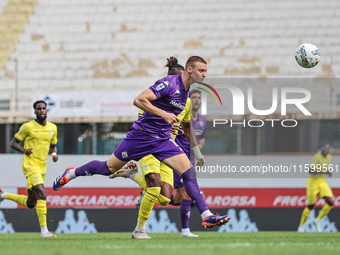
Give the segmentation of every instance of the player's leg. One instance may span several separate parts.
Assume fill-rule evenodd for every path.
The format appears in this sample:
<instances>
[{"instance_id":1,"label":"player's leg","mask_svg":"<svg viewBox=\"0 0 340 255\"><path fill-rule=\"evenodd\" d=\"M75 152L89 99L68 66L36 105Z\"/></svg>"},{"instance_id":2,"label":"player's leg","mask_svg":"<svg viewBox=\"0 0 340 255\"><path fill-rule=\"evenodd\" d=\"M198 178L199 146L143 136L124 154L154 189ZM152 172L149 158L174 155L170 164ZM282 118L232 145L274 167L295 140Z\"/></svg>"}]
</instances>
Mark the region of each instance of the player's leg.
<instances>
[{"instance_id":1,"label":"player's leg","mask_svg":"<svg viewBox=\"0 0 340 255\"><path fill-rule=\"evenodd\" d=\"M68 183L72 180L80 176L91 176L95 174L101 175L108 176L113 173L122 168L126 163L126 161L119 160L113 153L107 161L99 161L95 160L77 168L73 167L68 167L62 175L58 176L53 184L53 189L56 191L63 187L64 185Z\"/></svg>"},{"instance_id":2,"label":"player's leg","mask_svg":"<svg viewBox=\"0 0 340 255\"><path fill-rule=\"evenodd\" d=\"M135 229L132 234L132 238L137 239L150 239L150 237L145 233L145 229L146 223L150 215L154 205L160 194L161 186L160 174L158 173L150 173L145 176L145 178L147 186L145 193L141 201L140 208L138 215L137 225Z\"/></svg>"},{"instance_id":3,"label":"player's leg","mask_svg":"<svg viewBox=\"0 0 340 255\"><path fill-rule=\"evenodd\" d=\"M128 162L134 159L138 159L143 157L147 155L146 152L150 143L149 139L138 139L138 135L130 131L125 138L114 152L106 162L100 161L92 161L82 166L77 168L71 167L67 168L63 174L56 178L55 182L53 184L53 189L58 190L61 188L71 180L79 176L91 176L95 174L109 176L114 173L120 169Z\"/></svg>"},{"instance_id":4,"label":"player's leg","mask_svg":"<svg viewBox=\"0 0 340 255\"><path fill-rule=\"evenodd\" d=\"M163 206L169 204L172 196L173 176L173 170L169 168L152 155L148 155L139 160L139 164L142 170L142 174L138 173L138 168L135 163L131 162L110 176L110 178L122 177L131 179L135 182L145 191L147 190L146 175L152 173L159 173L161 180L161 191L159 196L157 200L156 199L156 204ZM143 194L137 206L139 208L144 195Z\"/></svg>"},{"instance_id":5,"label":"player's leg","mask_svg":"<svg viewBox=\"0 0 340 255\"><path fill-rule=\"evenodd\" d=\"M319 192L315 184L315 180L313 179L309 179L307 185L306 191L307 199L307 206L303 211L301 218L300 223L298 230L298 232L305 232L304 225L308 218L311 211L314 207L315 202L317 197L318 192Z\"/></svg>"},{"instance_id":6,"label":"player's leg","mask_svg":"<svg viewBox=\"0 0 340 255\"><path fill-rule=\"evenodd\" d=\"M326 182L326 180L324 179L320 181L320 186L319 184L320 191L319 196L324 199L325 199L326 203L323 207L316 219L315 218L314 223L316 227L318 232L322 232L322 230L320 226L320 222L322 218L328 214L332 208L334 204L332 191Z\"/></svg>"},{"instance_id":7,"label":"player's leg","mask_svg":"<svg viewBox=\"0 0 340 255\"><path fill-rule=\"evenodd\" d=\"M191 164L189 160L185 154L180 154L164 159L163 162L171 168L182 176L185 189L190 198L192 199L200 213L202 218L202 225L207 228L211 227L216 226L222 225L226 223L230 220L230 217L226 215L224 216L220 216L217 214L212 214L207 206L204 196L199 187L196 178L191 178L190 174L190 170Z\"/></svg>"},{"instance_id":8,"label":"player's leg","mask_svg":"<svg viewBox=\"0 0 340 255\"><path fill-rule=\"evenodd\" d=\"M40 173L34 173L28 177L28 190L29 200L34 199L36 199L36 211L38 218L39 223L41 230L41 236L44 237L55 237L57 236L51 233L50 233L47 227L47 215L46 196L46 192L44 187L44 183L45 175L44 175Z\"/></svg>"},{"instance_id":9,"label":"player's leg","mask_svg":"<svg viewBox=\"0 0 340 255\"><path fill-rule=\"evenodd\" d=\"M4 189L0 189L0 202L1 202L6 199L10 200L22 206L29 208L34 208L35 204L33 204L32 200L34 199L30 200L30 196L14 194L6 192ZM36 202L36 199L35 200Z\"/></svg>"},{"instance_id":10,"label":"player's leg","mask_svg":"<svg viewBox=\"0 0 340 255\"><path fill-rule=\"evenodd\" d=\"M184 186L177 187L176 182L177 181L174 181L175 193L173 197L173 203L179 205L180 205L181 226L181 236L184 237L198 237L198 235L196 235L190 232L189 225L190 214L191 204L192 201L185 191ZM174 177L176 174L178 173L174 173Z\"/></svg>"}]
</instances>

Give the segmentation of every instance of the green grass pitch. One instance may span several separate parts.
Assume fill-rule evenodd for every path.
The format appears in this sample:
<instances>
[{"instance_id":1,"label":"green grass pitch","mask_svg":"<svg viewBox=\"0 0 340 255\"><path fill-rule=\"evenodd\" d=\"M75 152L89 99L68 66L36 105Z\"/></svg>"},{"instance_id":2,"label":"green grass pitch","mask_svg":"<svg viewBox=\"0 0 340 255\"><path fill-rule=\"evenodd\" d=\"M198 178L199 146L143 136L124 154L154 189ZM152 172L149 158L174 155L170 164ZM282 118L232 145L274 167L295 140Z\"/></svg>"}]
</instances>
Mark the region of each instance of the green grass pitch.
<instances>
[{"instance_id":1,"label":"green grass pitch","mask_svg":"<svg viewBox=\"0 0 340 255\"><path fill-rule=\"evenodd\" d=\"M196 232L200 238L181 238L179 233L160 234L154 233L148 234L153 238L150 240L135 240L131 239L131 233L109 233L87 234L58 234L58 238L40 238L39 233L28 233L0 234L0 254L5 255L9 254L14 255L26 254L43 255L70 255L102 254L122 254L127 255L131 254L164 255L168 254L175 255L183 254L187 255L212 254L245 254L249 255L254 254L300 254L340 254L340 233L308 233L286 232L231 233L205 232Z\"/></svg>"}]
</instances>

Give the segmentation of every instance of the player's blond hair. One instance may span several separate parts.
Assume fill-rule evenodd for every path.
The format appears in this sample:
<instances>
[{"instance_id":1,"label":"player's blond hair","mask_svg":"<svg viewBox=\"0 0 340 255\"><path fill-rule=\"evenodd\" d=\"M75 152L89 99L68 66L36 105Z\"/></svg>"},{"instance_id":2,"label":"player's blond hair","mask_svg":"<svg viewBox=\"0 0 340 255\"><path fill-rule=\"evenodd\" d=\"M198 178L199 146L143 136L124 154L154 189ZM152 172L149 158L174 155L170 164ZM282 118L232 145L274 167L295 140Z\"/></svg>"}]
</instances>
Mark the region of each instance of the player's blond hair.
<instances>
[{"instance_id":1,"label":"player's blond hair","mask_svg":"<svg viewBox=\"0 0 340 255\"><path fill-rule=\"evenodd\" d=\"M205 61L202 57L198 56L191 56L187 61L185 67L186 69L189 66L193 68L195 67L195 63L197 62L201 62L202 63L207 64L206 59Z\"/></svg>"}]
</instances>

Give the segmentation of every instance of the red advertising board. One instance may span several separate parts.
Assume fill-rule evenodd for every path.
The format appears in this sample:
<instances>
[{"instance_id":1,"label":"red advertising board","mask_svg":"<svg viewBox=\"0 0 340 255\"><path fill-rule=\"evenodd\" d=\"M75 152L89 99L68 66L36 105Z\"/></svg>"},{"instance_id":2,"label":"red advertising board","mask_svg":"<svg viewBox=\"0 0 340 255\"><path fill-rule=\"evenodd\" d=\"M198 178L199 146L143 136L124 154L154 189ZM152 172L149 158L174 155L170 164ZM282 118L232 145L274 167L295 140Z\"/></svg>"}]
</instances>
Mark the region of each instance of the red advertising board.
<instances>
[{"instance_id":1,"label":"red advertising board","mask_svg":"<svg viewBox=\"0 0 340 255\"><path fill-rule=\"evenodd\" d=\"M306 190L301 188L297 189L285 188L253 188L249 189L245 188L236 188L232 189L226 188L201 188L204 194L209 208L301 208L306 206ZM51 188L47 188L47 207L52 208L103 208L135 208L141 192L141 188L64 188L56 192ZM334 199L334 207L340 207L340 189L333 189ZM324 199L317 198L315 206L320 207L324 205ZM18 194L26 194L26 188L18 188Z\"/></svg>"}]
</instances>

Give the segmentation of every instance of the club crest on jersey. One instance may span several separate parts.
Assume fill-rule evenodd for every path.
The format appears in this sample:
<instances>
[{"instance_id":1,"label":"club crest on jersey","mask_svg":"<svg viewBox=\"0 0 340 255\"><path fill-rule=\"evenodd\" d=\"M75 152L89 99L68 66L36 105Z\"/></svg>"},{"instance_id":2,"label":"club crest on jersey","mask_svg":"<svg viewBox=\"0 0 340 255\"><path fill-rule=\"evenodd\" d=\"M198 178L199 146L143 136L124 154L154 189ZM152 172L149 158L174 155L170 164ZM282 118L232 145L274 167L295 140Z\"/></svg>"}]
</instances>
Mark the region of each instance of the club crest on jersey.
<instances>
[{"instance_id":1,"label":"club crest on jersey","mask_svg":"<svg viewBox=\"0 0 340 255\"><path fill-rule=\"evenodd\" d=\"M128 156L128 154L126 150L125 152L122 152L122 154L121 152L122 158L127 158Z\"/></svg>"},{"instance_id":2,"label":"club crest on jersey","mask_svg":"<svg viewBox=\"0 0 340 255\"><path fill-rule=\"evenodd\" d=\"M53 134L53 130L49 130L51 137Z\"/></svg>"},{"instance_id":3,"label":"club crest on jersey","mask_svg":"<svg viewBox=\"0 0 340 255\"><path fill-rule=\"evenodd\" d=\"M165 85L162 83L160 84L157 86L156 85L156 90L159 91L163 89L164 87L165 89Z\"/></svg>"},{"instance_id":4,"label":"club crest on jersey","mask_svg":"<svg viewBox=\"0 0 340 255\"><path fill-rule=\"evenodd\" d=\"M201 127L205 124L204 123L203 121L200 121L199 124Z\"/></svg>"}]
</instances>

